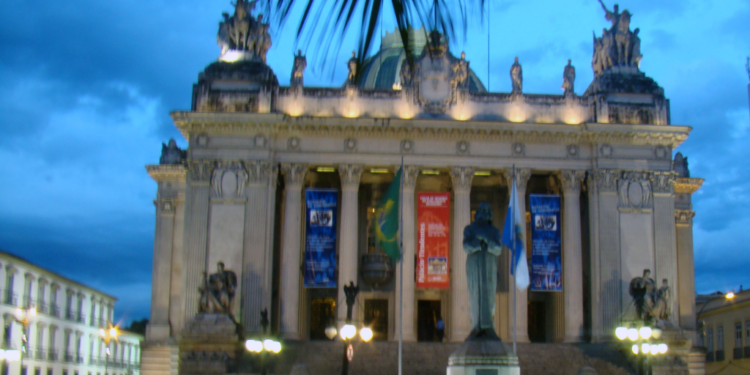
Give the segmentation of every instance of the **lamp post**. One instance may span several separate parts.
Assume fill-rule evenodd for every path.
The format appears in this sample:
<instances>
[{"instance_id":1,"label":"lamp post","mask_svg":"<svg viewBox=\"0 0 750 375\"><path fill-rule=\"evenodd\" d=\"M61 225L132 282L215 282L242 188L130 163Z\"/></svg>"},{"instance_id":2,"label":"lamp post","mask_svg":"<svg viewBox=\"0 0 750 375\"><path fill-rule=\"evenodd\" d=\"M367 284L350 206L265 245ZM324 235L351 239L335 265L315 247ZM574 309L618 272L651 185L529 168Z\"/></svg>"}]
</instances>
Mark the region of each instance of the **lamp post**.
<instances>
[{"instance_id":1,"label":"lamp post","mask_svg":"<svg viewBox=\"0 0 750 375\"><path fill-rule=\"evenodd\" d=\"M650 356L662 355L668 352L668 344L656 341L661 338L662 333L661 329L652 327L645 325L638 326L634 324L629 327L621 326L616 329L615 334L618 339L622 341L628 340L634 344L631 347L632 352L636 355L636 370L638 375L646 375L650 374ZM648 362L648 368L645 367Z\"/></svg>"},{"instance_id":2,"label":"lamp post","mask_svg":"<svg viewBox=\"0 0 750 375\"><path fill-rule=\"evenodd\" d=\"M262 335L260 340L250 339L245 342L246 349L251 352L257 353L261 353L261 375L267 375L267 370L266 361L268 353L278 354L281 350L281 344L280 342L269 337L267 334L269 324L268 313L267 309L264 309L261 313L261 317Z\"/></svg>"},{"instance_id":3,"label":"lamp post","mask_svg":"<svg viewBox=\"0 0 750 375\"><path fill-rule=\"evenodd\" d=\"M3 366L7 366L8 361L9 362L13 362L18 361L21 359L21 352L18 350L6 350L0 349L0 361L4 362L3 363Z\"/></svg>"},{"instance_id":4,"label":"lamp post","mask_svg":"<svg viewBox=\"0 0 750 375\"><path fill-rule=\"evenodd\" d=\"M352 321L352 311L359 289L351 280L350 284L343 287L347 306L347 314L344 326L341 328L340 335L345 344L344 347L342 369L342 375L348 375L348 367L353 357L353 347L350 341L357 335L357 330ZM363 341L368 342L373 338L373 332L369 327L365 327L359 330L360 336ZM335 324L326 328L325 333L329 339L335 338L337 331Z\"/></svg>"},{"instance_id":5,"label":"lamp post","mask_svg":"<svg viewBox=\"0 0 750 375\"><path fill-rule=\"evenodd\" d=\"M108 359L110 355L110 351L109 346L110 341L114 339L117 343L118 331L115 326L110 326L109 330L100 329L99 334L101 338L105 344L105 375L107 375L108 369Z\"/></svg>"},{"instance_id":6,"label":"lamp post","mask_svg":"<svg viewBox=\"0 0 750 375\"><path fill-rule=\"evenodd\" d=\"M19 352L19 359L20 363L19 368L19 374L23 375L23 357L27 350L26 348L27 340L26 334L28 327L30 323L30 319L36 316L36 311L35 307L30 307L26 308L17 308L14 315L16 321L22 325L22 341L21 348Z\"/></svg>"}]
</instances>

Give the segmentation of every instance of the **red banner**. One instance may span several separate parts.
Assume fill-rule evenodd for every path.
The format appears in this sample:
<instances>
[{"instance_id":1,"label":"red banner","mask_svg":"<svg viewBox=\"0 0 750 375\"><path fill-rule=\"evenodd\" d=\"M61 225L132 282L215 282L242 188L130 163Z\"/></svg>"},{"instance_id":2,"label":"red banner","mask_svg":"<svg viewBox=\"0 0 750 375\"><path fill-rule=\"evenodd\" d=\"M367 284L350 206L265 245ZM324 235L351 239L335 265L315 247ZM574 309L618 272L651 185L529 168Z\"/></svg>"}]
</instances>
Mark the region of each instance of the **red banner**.
<instances>
[{"instance_id":1,"label":"red banner","mask_svg":"<svg viewBox=\"0 0 750 375\"><path fill-rule=\"evenodd\" d=\"M419 192L418 196L417 247L417 263L416 268L418 288L430 288L449 289L449 265L450 233L449 229L450 223L450 193L433 193Z\"/></svg>"}]
</instances>

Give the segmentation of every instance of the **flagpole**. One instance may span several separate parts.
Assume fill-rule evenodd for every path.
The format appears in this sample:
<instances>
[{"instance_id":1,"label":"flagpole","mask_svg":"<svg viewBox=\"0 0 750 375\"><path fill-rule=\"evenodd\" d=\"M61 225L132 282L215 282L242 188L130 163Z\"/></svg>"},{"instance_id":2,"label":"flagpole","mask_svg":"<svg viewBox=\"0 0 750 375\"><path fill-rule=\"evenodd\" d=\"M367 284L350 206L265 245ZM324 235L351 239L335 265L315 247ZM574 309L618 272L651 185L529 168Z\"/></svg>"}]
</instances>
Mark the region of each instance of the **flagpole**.
<instances>
[{"instance_id":1,"label":"flagpole","mask_svg":"<svg viewBox=\"0 0 750 375\"><path fill-rule=\"evenodd\" d=\"M516 244L515 239L516 215L513 208L514 202L512 202L513 198L513 191L515 191L516 186L515 165L513 165L512 170L511 202L509 202L511 218L511 244L515 247L511 251L511 268L516 266L518 262L514 258ZM517 342L516 335L517 331L516 316L516 306L517 300L516 296L518 287L514 279L513 298L513 351L517 356ZM515 272L519 272L519 270L515 268ZM518 200L516 191L516 200Z\"/></svg>"},{"instance_id":2,"label":"flagpole","mask_svg":"<svg viewBox=\"0 0 750 375\"><path fill-rule=\"evenodd\" d=\"M402 154L401 161L401 169L400 190L399 213L399 228L400 252L401 256L399 268L399 343L398 374L402 375L403 345L403 267L404 263L402 221L403 223L403 189L404 173L403 169L404 165L404 158Z\"/></svg>"}]
</instances>

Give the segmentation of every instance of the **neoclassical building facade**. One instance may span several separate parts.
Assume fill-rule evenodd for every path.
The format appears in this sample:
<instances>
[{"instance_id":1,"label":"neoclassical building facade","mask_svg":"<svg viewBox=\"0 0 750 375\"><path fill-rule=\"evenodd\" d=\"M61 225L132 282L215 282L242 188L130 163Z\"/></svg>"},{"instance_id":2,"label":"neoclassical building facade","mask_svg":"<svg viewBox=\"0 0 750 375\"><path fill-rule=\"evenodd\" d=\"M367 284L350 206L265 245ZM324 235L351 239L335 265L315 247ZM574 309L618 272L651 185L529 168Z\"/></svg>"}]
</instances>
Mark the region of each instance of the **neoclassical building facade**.
<instances>
[{"instance_id":1,"label":"neoclassical building facade","mask_svg":"<svg viewBox=\"0 0 750 375\"><path fill-rule=\"evenodd\" d=\"M0 310L3 320L3 333L2 350L20 350L23 345L22 339L25 334L27 342L22 367L20 361L4 362L4 374L41 375L115 375L138 374L140 370L140 346L143 336L120 330L119 340L111 340L109 344L110 355L108 359L105 353L107 346L100 337L99 329L108 329L113 323L115 297L66 278L6 252L0 252L0 279L2 283L2 294L0 298ZM17 309L29 310L34 309L35 314L28 314L28 324L24 333L24 327L16 318Z\"/></svg>"},{"instance_id":2,"label":"neoclassical building facade","mask_svg":"<svg viewBox=\"0 0 750 375\"><path fill-rule=\"evenodd\" d=\"M198 312L203 273L213 273L218 261L237 273L239 279L233 313L248 335L260 333L260 311L269 309L272 330L286 340L322 340L324 328L346 315L342 286L352 281L362 288L354 309L355 320L375 326L376 338L396 341L401 322L404 341L433 341L435 318L444 318L447 341L463 341L469 333L469 312L462 233L480 202L492 205L496 226L503 228L514 170L522 211L528 212L530 194L557 195L561 200L561 292L522 291L513 300L514 279L509 274L510 260L507 250L500 257L494 322L500 338L509 342L514 328L519 342L606 342L613 339L615 327L635 317L627 284L649 268L655 280L667 279L672 289L671 320L674 325L695 332L695 316L691 197L703 180L690 177L685 158L673 156L692 128L671 123L668 100L657 83L639 70L640 49L626 60L595 61L595 78L582 95L575 94L573 66L565 67L566 90L562 96L523 93L520 62L512 66L512 92L487 92L471 70L464 54L452 54L442 34L424 35L413 67L390 38L381 51L382 59L369 58L359 85L350 61L350 78L340 87L306 87L303 80L305 57L296 54L291 86L279 86L274 70L251 51L221 58L202 71L193 89L192 110L172 112L172 120L190 145L186 151L164 145L161 164L147 166L148 174L157 182L152 311L144 349L164 358L175 357L182 329ZM446 288L419 288L416 279L418 193L449 193L449 282ZM307 225L305 192L310 188L336 191L335 287L305 287ZM403 262L395 265L382 255L372 239L373 210L403 162L402 222ZM403 284L403 322L398 321L399 284ZM531 222L527 213L527 249L532 249Z\"/></svg>"}]
</instances>

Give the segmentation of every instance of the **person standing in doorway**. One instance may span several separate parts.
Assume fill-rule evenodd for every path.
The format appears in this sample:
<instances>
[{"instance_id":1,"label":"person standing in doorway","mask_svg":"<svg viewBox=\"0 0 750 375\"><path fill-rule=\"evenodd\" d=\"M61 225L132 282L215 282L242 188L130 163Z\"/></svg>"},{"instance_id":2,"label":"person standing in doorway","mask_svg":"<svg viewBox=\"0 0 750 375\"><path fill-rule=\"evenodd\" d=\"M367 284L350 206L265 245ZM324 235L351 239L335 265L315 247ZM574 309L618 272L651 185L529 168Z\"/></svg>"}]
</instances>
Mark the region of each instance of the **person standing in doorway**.
<instances>
[{"instance_id":1,"label":"person standing in doorway","mask_svg":"<svg viewBox=\"0 0 750 375\"><path fill-rule=\"evenodd\" d=\"M445 331L445 324L442 318L443 317L438 316L438 318L435 324L437 336L439 342L443 342L444 335Z\"/></svg>"}]
</instances>

